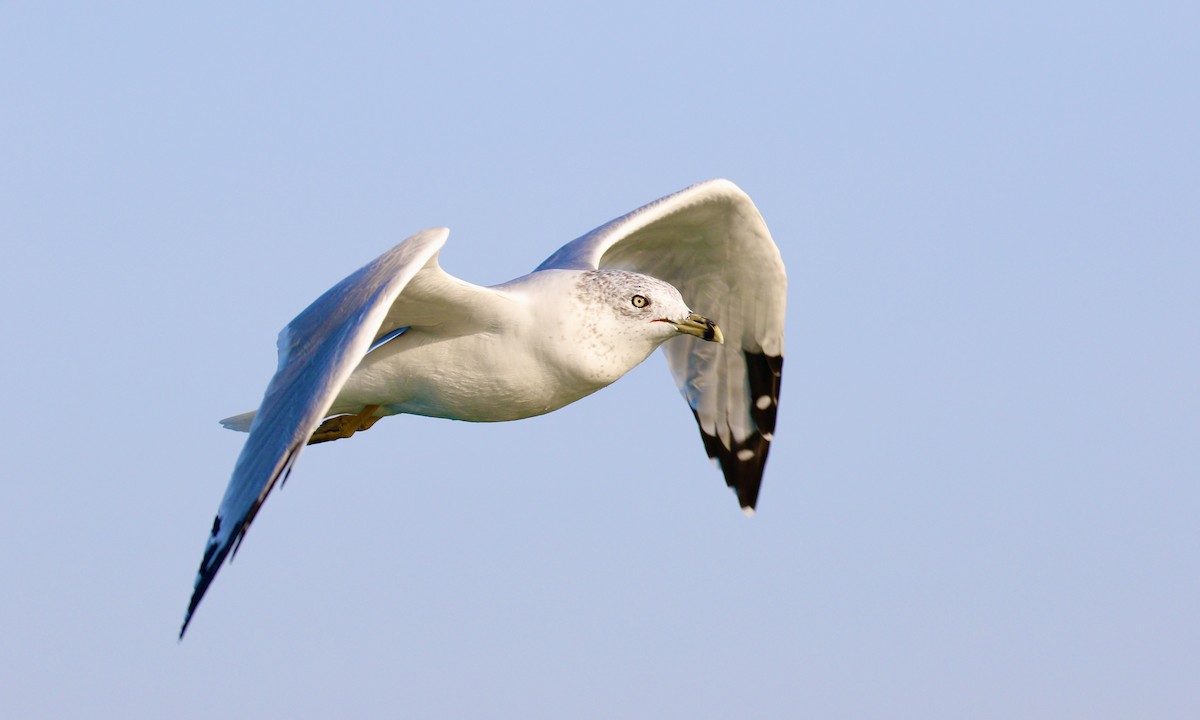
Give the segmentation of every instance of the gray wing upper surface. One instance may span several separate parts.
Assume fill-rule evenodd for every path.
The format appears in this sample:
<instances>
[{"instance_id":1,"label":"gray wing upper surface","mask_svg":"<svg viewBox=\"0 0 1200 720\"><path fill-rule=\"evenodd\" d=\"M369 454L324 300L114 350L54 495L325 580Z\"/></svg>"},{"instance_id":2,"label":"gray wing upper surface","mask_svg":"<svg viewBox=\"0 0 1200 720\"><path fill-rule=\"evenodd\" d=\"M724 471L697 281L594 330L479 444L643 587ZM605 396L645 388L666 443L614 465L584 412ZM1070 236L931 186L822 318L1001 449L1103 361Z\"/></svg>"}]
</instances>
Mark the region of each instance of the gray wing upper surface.
<instances>
[{"instance_id":1,"label":"gray wing upper surface","mask_svg":"<svg viewBox=\"0 0 1200 720\"><path fill-rule=\"evenodd\" d=\"M618 268L644 273L674 284L692 308L712 318L725 334L724 346L682 336L663 345L672 374L694 414L707 454L720 465L728 485L735 491L743 508L750 512L755 507L776 418L782 366L787 275L780 254L760 213L745 192L727 180L712 180L667 196L614 220L565 245L537 268Z\"/></svg>"},{"instance_id":2,"label":"gray wing upper surface","mask_svg":"<svg viewBox=\"0 0 1200 720\"><path fill-rule=\"evenodd\" d=\"M437 264L437 254L447 239L448 230L440 227L415 234L330 289L293 320L278 336L279 364L250 427L249 436L239 456L208 539L180 637L225 558L237 547L265 498L278 481L283 482L309 437L322 421L342 386L376 340L404 324L436 321L452 314L453 301L471 295L471 291L488 292L446 275ZM410 284L413 288L400 303L400 296Z\"/></svg>"}]
</instances>

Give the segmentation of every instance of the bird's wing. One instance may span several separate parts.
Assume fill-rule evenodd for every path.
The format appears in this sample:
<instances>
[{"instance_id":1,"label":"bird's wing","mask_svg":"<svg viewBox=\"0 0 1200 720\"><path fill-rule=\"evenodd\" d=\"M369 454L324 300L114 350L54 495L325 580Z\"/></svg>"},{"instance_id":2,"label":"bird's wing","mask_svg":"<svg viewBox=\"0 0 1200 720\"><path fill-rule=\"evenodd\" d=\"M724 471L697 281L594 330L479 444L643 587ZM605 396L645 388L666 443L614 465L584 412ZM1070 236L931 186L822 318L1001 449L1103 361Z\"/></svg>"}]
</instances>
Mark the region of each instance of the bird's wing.
<instances>
[{"instance_id":1,"label":"bird's wing","mask_svg":"<svg viewBox=\"0 0 1200 720\"><path fill-rule=\"evenodd\" d=\"M374 343L402 326L454 322L474 315L496 292L466 283L443 272L436 259L449 234L445 227L416 233L331 288L294 319L278 336L279 364L250 427L249 436L239 456L207 542L180 637L226 556L235 551L265 498L278 481L283 482L312 433L324 419L341 387Z\"/></svg>"},{"instance_id":2,"label":"bird's wing","mask_svg":"<svg viewBox=\"0 0 1200 720\"><path fill-rule=\"evenodd\" d=\"M749 513L754 509L775 424L779 396L784 338L786 275L781 256L756 206L740 188L726 180L711 180L660 199L612 221L563 246L537 269L566 268L578 269L621 268L653 276L674 284L692 309L714 320L724 333L724 346L684 335L663 345L671 371L695 417L708 455L720 465L728 485L736 491L740 504Z\"/></svg>"}]
</instances>

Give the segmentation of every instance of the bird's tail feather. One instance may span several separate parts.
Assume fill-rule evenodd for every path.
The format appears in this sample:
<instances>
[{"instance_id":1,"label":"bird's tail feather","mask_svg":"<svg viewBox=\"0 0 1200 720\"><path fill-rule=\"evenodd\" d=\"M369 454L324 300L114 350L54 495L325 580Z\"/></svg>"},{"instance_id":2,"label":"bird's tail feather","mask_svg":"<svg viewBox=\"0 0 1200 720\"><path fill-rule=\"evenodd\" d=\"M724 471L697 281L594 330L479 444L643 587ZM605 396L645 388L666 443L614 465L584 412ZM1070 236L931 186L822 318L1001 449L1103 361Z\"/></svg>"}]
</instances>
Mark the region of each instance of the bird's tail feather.
<instances>
[{"instance_id":1,"label":"bird's tail feather","mask_svg":"<svg viewBox=\"0 0 1200 720\"><path fill-rule=\"evenodd\" d=\"M226 418L219 421L222 426L228 429L243 432L248 432L257 411L251 411Z\"/></svg>"}]
</instances>

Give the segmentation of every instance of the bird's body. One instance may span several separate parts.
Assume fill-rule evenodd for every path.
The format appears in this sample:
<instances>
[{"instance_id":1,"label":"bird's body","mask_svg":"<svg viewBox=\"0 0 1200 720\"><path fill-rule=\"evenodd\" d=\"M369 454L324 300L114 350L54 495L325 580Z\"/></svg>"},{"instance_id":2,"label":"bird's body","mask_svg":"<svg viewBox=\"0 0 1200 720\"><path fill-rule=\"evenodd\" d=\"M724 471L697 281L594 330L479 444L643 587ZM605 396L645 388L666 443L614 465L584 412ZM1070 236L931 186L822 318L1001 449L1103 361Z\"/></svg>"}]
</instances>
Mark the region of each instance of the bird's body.
<instances>
[{"instance_id":1,"label":"bird's body","mask_svg":"<svg viewBox=\"0 0 1200 720\"><path fill-rule=\"evenodd\" d=\"M541 302L543 296L578 294L579 285L589 273L571 270L551 270L534 273L489 290L498 298L491 316L474 319L476 326L469 334L443 328L412 328L369 353L351 375L333 405L334 412L353 413L375 403L388 415L403 413L480 422L508 421L540 415L555 410L609 385L645 359L664 340L674 334L673 327L640 343L615 346L611 334L597 332L595 324L609 320L597 311L582 319L565 304Z\"/></svg>"},{"instance_id":2,"label":"bird's body","mask_svg":"<svg viewBox=\"0 0 1200 720\"><path fill-rule=\"evenodd\" d=\"M279 365L258 411L222 420L227 427L250 432L213 524L183 630L226 556L236 548L272 486L288 474L305 444L349 437L389 415L410 414L479 422L509 421L549 413L611 384L664 344L672 372L700 427L705 450L720 465L746 511L753 510L775 422L782 357L785 276L779 253L750 199L728 180L694 186L628 214L564 246L532 273L495 287L480 287L447 275L438 264L438 253L449 233L443 227L417 233L330 289L287 326L279 337ZM709 303L721 313L714 321L693 313L687 301Z\"/></svg>"},{"instance_id":3,"label":"bird's body","mask_svg":"<svg viewBox=\"0 0 1200 720\"><path fill-rule=\"evenodd\" d=\"M496 422L523 419L554 411L611 384L648 357L663 342L679 334L674 327L651 328L644 337L619 332L616 315L594 297L582 313L576 305L544 301L548 297L574 297L587 301L586 289L604 279L624 281L611 289L623 300L626 295L661 293L679 304L676 315L683 309L682 300L672 286L650 277L620 270L585 271L553 269L538 271L496 287L475 289L488 301L475 303L474 312L458 322L409 327L400 334L369 351L354 369L332 402L328 415L356 415L371 407L373 417L408 414L476 422ZM233 429L248 430L252 412L223 421ZM446 274L437 267L421 271Z\"/></svg>"}]
</instances>

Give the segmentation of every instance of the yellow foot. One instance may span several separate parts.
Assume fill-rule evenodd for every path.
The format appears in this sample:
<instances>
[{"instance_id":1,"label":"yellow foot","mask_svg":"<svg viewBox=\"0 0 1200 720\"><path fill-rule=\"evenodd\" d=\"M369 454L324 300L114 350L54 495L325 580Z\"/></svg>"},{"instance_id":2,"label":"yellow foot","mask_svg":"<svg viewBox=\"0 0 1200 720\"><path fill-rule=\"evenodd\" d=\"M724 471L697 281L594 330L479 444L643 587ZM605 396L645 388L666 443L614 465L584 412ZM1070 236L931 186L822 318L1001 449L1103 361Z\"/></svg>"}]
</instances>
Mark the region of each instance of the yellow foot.
<instances>
[{"instance_id":1,"label":"yellow foot","mask_svg":"<svg viewBox=\"0 0 1200 720\"><path fill-rule=\"evenodd\" d=\"M307 444L310 445L350 437L356 432L366 430L373 426L381 418L373 414L379 409L379 405L370 405L365 407L357 415L339 415L325 419L313 434Z\"/></svg>"}]
</instances>

